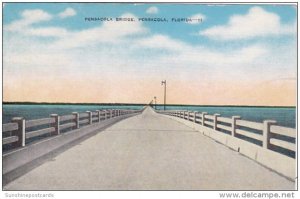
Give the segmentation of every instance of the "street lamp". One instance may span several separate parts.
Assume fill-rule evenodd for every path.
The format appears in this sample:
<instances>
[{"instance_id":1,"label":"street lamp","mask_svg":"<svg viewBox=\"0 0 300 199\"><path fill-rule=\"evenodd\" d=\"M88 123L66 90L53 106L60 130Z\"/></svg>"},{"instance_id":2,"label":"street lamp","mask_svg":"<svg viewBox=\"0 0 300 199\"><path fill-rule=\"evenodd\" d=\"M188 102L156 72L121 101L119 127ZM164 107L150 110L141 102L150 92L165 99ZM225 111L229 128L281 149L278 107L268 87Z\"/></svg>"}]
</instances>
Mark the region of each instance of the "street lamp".
<instances>
[{"instance_id":1,"label":"street lamp","mask_svg":"<svg viewBox=\"0 0 300 199\"><path fill-rule=\"evenodd\" d=\"M167 83L165 79L164 81L161 82L161 85L164 85L164 110L166 110L166 106L165 108L166 104L166 87Z\"/></svg>"},{"instance_id":2,"label":"street lamp","mask_svg":"<svg viewBox=\"0 0 300 199\"><path fill-rule=\"evenodd\" d=\"M156 111L156 96L154 96L154 108Z\"/></svg>"}]
</instances>

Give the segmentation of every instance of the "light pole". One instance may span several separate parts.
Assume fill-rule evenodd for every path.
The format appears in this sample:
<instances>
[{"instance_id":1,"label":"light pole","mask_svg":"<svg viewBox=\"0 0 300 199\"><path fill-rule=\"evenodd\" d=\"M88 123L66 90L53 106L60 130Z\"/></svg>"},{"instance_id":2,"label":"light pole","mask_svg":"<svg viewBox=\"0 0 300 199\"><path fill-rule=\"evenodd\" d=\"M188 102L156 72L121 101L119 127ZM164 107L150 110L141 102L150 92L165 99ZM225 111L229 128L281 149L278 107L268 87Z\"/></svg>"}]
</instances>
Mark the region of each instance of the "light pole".
<instances>
[{"instance_id":1,"label":"light pole","mask_svg":"<svg viewBox=\"0 0 300 199\"><path fill-rule=\"evenodd\" d=\"M164 110L166 110L166 106L165 108L166 104L166 87L167 83L165 79L164 81L161 82L161 85L164 85Z\"/></svg>"},{"instance_id":2,"label":"light pole","mask_svg":"<svg viewBox=\"0 0 300 199\"><path fill-rule=\"evenodd\" d=\"M156 96L154 96L154 108L156 111Z\"/></svg>"}]
</instances>

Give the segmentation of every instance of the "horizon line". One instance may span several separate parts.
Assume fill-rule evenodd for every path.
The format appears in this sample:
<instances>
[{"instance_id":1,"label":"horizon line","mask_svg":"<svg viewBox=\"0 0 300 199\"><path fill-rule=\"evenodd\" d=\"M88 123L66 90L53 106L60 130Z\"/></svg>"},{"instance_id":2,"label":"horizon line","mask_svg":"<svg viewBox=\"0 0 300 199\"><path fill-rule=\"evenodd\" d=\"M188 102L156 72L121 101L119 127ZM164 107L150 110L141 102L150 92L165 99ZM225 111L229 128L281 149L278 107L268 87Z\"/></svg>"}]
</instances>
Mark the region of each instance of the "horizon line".
<instances>
[{"instance_id":1,"label":"horizon line","mask_svg":"<svg viewBox=\"0 0 300 199\"><path fill-rule=\"evenodd\" d=\"M149 105L149 103L98 103L94 102L88 103L81 102L83 103L73 102L31 102L27 101L21 102L12 102L2 101L2 104L30 104L28 105L32 104L32 105L36 104L40 104L59 105L123 105L127 106L134 105ZM212 107L210 106L219 107L267 107L272 108L270 107L285 108L295 108L298 106L291 106L293 105L288 106L270 105L215 105L187 104L166 104L166 106L193 106ZM156 106L164 106L164 104L156 104Z\"/></svg>"}]
</instances>

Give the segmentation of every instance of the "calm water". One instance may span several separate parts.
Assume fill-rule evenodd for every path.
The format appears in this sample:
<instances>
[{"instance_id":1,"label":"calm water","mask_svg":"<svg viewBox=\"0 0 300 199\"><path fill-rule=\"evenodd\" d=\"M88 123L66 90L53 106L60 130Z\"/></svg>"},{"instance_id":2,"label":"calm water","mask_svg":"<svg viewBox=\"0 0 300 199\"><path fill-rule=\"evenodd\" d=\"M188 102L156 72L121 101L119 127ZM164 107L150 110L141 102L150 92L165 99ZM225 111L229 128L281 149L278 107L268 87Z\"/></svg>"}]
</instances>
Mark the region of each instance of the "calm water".
<instances>
[{"instance_id":1,"label":"calm water","mask_svg":"<svg viewBox=\"0 0 300 199\"><path fill-rule=\"evenodd\" d=\"M11 118L16 117L23 117L27 120L43 118L47 118L51 114L67 115L72 113L73 112L77 112L81 113L82 112L99 110L104 109L140 109L144 107L142 106L113 106L107 105L103 106L95 105L3 105L3 123L7 123L11 121Z\"/></svg>"},{"instance_id":2,"label":"calm water","mask_svg":"<svg viewBox=\"0 0 300 199\"><path fill-rule=\"evenodd\" d=\"M217 113L224 117L239 116L244 120L254 121L259 122L263 122L261 121L271 119L276 120L279 125L289 127L296 128L296 108L270 107L223 107L217 106L219 107L213 106L168 106L167 109L172 110L184 110L193 111L206 112L211 115ZM158 106L157 109L163 109L163 106Z\"/></svg>"},{"instance_id":3,"label":"calm water","mask_svg":"<svg viewBox=\"0 0 300 199\"><path fill-rule=\"evenodd\" d=\"M268 107L229 107L199 106L167 106L167 110L184 110L206 112L210 114L218 113L225 117L230 117L235 115L239 115L245 120L260 122L264 120L269 119L276 120L280 126L285 126L295 128L296 124L296 108ZM85 105L3 105L3 123L9 123L12 117L23 117L28 120L32 119L45 118L54 113L61 115L65 115L69 114L73 112L79 112L92 111L102 109L140 109L144 107L142 105L138 106L113 106L105 105L107 106ZM158 106L157 109L162 109L162 106Z\"/></svg>"}]
</instances>

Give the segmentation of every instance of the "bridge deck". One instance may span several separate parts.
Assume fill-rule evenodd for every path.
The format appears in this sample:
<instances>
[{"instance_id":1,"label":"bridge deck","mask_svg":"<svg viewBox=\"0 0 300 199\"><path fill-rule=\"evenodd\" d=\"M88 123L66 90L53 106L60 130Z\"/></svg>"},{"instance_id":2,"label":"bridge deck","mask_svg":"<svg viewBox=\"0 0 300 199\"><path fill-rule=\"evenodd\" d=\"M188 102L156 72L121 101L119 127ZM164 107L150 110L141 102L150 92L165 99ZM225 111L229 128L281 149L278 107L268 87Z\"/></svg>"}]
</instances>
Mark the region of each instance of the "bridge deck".
<instances>
[{"instance_id":1,"label":"bridge deck","mask_svg":"<svg viewBox=\"0 0 300 199\"><path fill-rule=\"evenodd\" d=\"M245 190L271 190L276 189L283 190L294 190L294 183L230 149L177 122L155 113L148 107L142 114L122 121L114 125L102 132L86 140L74 147L58 155L52 160L45 163L5 186L4 190L130 190L236 190L240 189Z\"/></svg>"}]
</instances>

